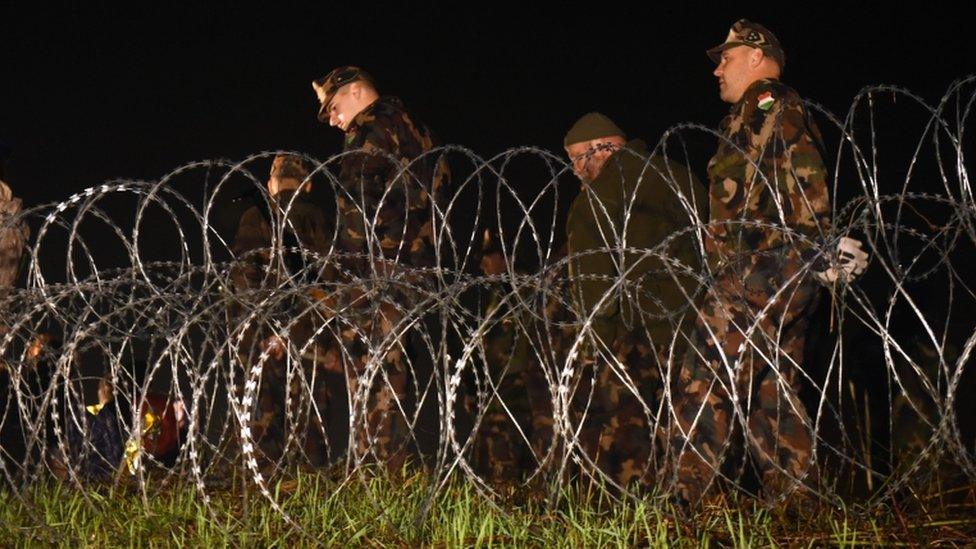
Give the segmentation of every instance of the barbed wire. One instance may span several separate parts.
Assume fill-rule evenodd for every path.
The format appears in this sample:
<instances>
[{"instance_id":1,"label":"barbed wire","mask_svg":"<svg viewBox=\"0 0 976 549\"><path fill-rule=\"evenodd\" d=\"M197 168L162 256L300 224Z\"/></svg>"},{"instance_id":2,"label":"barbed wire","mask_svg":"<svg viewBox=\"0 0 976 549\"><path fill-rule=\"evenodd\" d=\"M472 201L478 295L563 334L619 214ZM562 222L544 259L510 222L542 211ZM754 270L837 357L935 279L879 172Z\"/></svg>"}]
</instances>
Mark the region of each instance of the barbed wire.
<instances>
[{"instance_id":1,"label":"barbed wire","mask_svg":"<svg viewBox=\"0 0 976 549\"><path fill-rule=\"evenodd\" d=\"M678 423L675 387L693 324L716 277L702 241L708 210L680 181L701 170L690 153L723 136L700 124L678 124L667 130L652 149L637 185L663 181L685 221L651 248L632 244L637 192L623 205L590 200L596 218L606 222L605 245L568 254L559 247L565 235L563 210L577 187L565 159L544 149L521 146L486 159L459 145L436 148L406 166L388 157L394 176L385 194L372 203L336 175L348 152L323 161L294 151L265 151L236 162L221 160L189 163L154 181L113 180L4 220L4 230L26 222L31 228L26 285L3 291L0 471L7 489L25 498L26 489L54 474L83 491L92 482L131 483L146 494L177 479L194 483L204 504L239 471L287 519L274 494L274 483L312 467L338 476L336 487L384 474L399 452L436 479L430 497L451 478L463 477L491 502L498 498L497 446L518 463L507 480L552 490L593 478L616 498L672 490L676 454L699 451L691 443L673 444ZM838 503L859 494L879 504L937 474L968 483L976 479L976 430L965 394L976 384L970 359L976 339L968 265L974 256L976 209L965 161L974 76L955 82L935 106L894 85L864 88L841 119L815 103L806 104L836 145L833 155L832 229L813 239L779 221L738 220L727 224L778 233L792 248L814 250L739 330L757 361L785 385L783 371L796 371L803 401L784 400L812 436L813 466L799 474L774 463L796 492ZM864 278L824 290L819 338L801 362L777 352L780 334L763 330L777 302L794 299L796 285L835 257L838 240L851 234L862 240L872 260ZM280 154L297 155L309 166L315 201L328 221L326 246L292 241L297 229L290 216L301 192L284 204L269 195L259 174ZM393 187L436 194L425 214L435 251L431 265L412 265L407 248L384 249L376 230ZM604 394L613 388L640 409L632 436L648 449L629 485L607 469L603 438L587 439L595 421L615 417ZM722 465L715 482L727 488L758 494L746 447L760 447L749 419L756 404L733 383L720 388L733 395L732 422L739 431L715 451ZM235 249L229 211L242 213L232 196L248 196L248 205L269 211L269 243L250 250ZM343 249L341 208L355 203L366 231L364 251ZM422 163L444 161L453 167L453 185L439 194L416 176ZM626 303L622 340L601 337L601 310ZM914 143L912 157L882 155L882 122L896 125L902 143ZM99 401L99 380L118 413L115 440L104 441L104 412L86 408ZM503 267L487 273L480 268L484 230L496 238ZM576 273L574 265L593 257L612 258L616 276ZM395 453L380 449L381 428L395 416L403 426ZM583 308L573 292L591 282L605 289L598 302ZM682 303L670 304L655 292L654 280L675 283ZM742 357L720 364L719 385L742 374ZM391 360L403 366L405 387L391 374ZM876 115L886 96L899 111ZM377 412L384 390L391 407ZM758 169L758 184L776 190ZM681 248L696 250L693 258L675 253Z\"/></svg>"}]
</instances>

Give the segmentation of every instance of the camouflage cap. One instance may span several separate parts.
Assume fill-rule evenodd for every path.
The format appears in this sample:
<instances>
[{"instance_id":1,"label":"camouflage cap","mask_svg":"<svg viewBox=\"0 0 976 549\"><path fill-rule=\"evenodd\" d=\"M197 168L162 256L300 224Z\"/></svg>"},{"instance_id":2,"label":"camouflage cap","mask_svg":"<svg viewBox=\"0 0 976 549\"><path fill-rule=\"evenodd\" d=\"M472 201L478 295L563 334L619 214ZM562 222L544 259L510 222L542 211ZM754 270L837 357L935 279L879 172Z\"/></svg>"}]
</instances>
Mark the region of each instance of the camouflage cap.
<instances>
[{"instance_id":1,"label":"camouflage cap","mask_svg":"<svg viewBox=\"0 0 976 549\"><path fill-rule=\"evenodd\" d=\"M710 49L706 52L710 59L716 63L721 62L721 54L724 50L738 46L743 45L761 49L767 55L777 61L781 68L785 68L785 53L775 35L763 26L745 19L741 19L733 24L724 43Z\"/></svg>"},{"instance_id":2,"label":"camouflage cap","mask_svg":"<svg viewBox=\"0 0 976 549\"><path fill-rule=\"evenodd\" d=\"M626 137L625 133L610 119L606 116L597 112L591 112L582 116L571 128L567 133L564 139L564 148L574 144L589 141L603 137L616 136Z\"/></svg>"},{"instance_id":3,"label":"camouflage cap","mask_svg":"<svg viewBox=\"0 0 976 549\"><path fill-rule=\"evenodd\" d=\"M350 66L343 66L335 69L322 78L317 79L312 82L312 86L316 93L320 102L320 109L318 115L318 119L322 122L328 122L328 117L327 109L336 92L342 87L353 82L360 81L366 81L373 85L374 81L370 75L358 67Z\"/></svg>"}]
</instances>

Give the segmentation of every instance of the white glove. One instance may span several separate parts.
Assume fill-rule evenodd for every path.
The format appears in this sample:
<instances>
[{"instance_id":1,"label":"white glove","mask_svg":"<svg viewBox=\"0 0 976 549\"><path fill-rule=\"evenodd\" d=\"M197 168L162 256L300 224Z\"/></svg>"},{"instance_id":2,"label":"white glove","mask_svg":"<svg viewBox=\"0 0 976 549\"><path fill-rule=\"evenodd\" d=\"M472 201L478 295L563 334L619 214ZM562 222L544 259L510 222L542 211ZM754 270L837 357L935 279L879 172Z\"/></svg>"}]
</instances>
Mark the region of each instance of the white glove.
<instances>
[{"instance_id":1,"label":"white glove","mask_svg":"<svg viewBox=\"0 0 976 549\"><path fill-rule=\"evenodd\" d=\"M862 250L862 241L847 237L842 237L838 243L837 252L837 262L824 271L814 273L818 280L825 285L831 285L838 281L845 283L850 283L865 270L869 259L869 254Z\"/></svg>"}]
</instances>

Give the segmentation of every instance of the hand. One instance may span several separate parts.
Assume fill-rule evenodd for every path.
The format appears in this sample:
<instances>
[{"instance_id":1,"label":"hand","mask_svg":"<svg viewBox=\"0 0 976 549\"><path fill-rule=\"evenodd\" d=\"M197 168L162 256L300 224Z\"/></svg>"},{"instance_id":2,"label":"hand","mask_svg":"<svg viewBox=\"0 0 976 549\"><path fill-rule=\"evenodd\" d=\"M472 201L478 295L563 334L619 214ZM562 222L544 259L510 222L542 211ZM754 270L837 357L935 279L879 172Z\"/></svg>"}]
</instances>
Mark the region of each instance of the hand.
<instances>
[{"instance_id":1,"label":"hand","mask_svg":"<svg viewBox=\"0 0 976 549\"><path fill-rule=\"evenodd\" d=\"M838 243L837 252L837 262L824 271L815 273L818 280L825 285L831 285L838 281L845 283L850 283L865 270L869 259L869 254L862 250L862 244L859 240L843 236Z\"/></svg>"}]
</instances>

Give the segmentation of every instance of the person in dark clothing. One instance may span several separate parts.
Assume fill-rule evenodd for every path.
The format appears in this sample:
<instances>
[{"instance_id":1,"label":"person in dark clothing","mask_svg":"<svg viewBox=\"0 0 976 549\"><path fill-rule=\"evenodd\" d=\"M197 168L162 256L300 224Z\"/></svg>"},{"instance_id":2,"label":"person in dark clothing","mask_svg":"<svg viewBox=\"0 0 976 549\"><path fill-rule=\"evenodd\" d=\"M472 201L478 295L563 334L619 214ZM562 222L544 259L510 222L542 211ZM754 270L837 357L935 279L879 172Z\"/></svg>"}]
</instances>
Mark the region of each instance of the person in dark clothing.
<instances>
[{"instance_id":1,"label":"person in dark clothing","mask_svg":"<svg viewBox=\"0 0 976 549\"><path fill-rule=\"evenodd\" d=\"M273 290L289 280L305 285L305 292L281 304L283 321L291 326L287 340L262 328L249 328L244 347L243 364L255 364L261 351L269 355L263 365L258 393L256 418L249 426L266 458L277 460L286 454L290 430L300 428L297 423L286 424L289 415L285 407L302 408L299 380L294 371L289 377L286 350L312 350L313 359L325 357L324 349L329 348L327 333L310 340L326 314L319 307L328 308L326 295L316 284L329 248L329 231L323 211L309 199L311 184L308 171L300 158L293 155L279 155L274 158L267 186L270 201L256 203L243 214L232 247L236 260L230 274L235 287L236 309L258 306L268 296L263 290ZM329 401L330 391L319 361L313 360L302 365L307 380L314 386L313 405L321 412ZM318 465L324 462L327 442L323 437L324 428L307 427L306 452ZM319 418L323 415L309 412L311 416Z\"/></svg>"}]
</instances>

